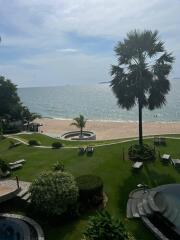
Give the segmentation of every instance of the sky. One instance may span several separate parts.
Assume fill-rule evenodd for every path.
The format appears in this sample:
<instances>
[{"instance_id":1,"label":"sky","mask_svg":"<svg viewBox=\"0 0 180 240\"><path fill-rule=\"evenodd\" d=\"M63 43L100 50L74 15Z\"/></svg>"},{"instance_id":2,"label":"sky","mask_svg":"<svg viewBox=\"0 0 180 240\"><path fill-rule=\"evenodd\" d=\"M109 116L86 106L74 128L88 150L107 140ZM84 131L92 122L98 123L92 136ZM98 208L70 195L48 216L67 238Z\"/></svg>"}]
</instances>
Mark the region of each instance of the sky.
<instances>
[{"instance_id":1,"label":"sky","mask_svg":"<svg viewBox=\"0 0 180 240\"><path fill-rule=\"evenodd\" d=\"M2 40L0 44L0 74L10 79L20 87L43 86L74 85L79 84L88 85L111 80L110 71L112 64L116 63L116 57L114 52L114 48L118 42L123 40L128 32L135 29L142 30L147 29L159 31L160 39L164 41L166 49L171 52L176 58L172 73L172 77L180 77L180 36L179 32L180 26L180 0L153 0L149 1L145 0L27 0L0 0L0 35Z\"/></svg>"}]
</instances>

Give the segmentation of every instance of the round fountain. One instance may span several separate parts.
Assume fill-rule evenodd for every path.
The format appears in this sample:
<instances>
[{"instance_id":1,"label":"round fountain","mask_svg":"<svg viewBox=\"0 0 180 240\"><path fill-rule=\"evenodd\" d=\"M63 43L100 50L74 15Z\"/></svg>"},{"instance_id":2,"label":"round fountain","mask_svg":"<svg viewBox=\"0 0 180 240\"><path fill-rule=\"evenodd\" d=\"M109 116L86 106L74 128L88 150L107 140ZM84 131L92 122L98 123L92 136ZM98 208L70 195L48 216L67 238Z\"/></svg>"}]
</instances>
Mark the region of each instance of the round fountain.
<instances>
[{"instance_id":1,"label":"round fountain","mask_svg":"<svg viewBox=\"0 0 180 240\"><path fill-rule=\"evenodd\" d=\"M68 140L96 140L96 134L94 132L88 131L83 131L83 132L82 136L80 131L71 131L69 132L64 133L61 137L61 139Z\"/></svg>"}]
</instances>

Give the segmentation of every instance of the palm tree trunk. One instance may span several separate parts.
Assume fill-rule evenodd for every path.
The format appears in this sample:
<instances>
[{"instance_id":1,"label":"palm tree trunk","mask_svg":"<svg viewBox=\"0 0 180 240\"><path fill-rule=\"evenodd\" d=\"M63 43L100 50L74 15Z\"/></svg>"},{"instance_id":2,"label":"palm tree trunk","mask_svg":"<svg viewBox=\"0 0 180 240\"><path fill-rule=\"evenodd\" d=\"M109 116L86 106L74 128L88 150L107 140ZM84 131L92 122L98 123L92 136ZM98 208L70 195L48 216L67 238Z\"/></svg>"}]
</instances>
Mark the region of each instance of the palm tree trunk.
<instances>
[{"instance_id":1,"label":"palm tree trunk","mask_svg":"<svg viewBox=\"0 0 180 240\"><path fill-rule=\"evenodd\" d=\"M82 136L83 129L81 127L80 132L81 138Z\"/></svg>"},{"instance_id":2,"label":"palm tree trunk","mask_svg":"<svg viewBox=\"0 0 180 240\"><path fill-rule=\"evenodd\" d=\"M140 100L138 101L139 115L139 145L142 146L143 144L143 136L142 121L142 105Z\"/></svg>"}]
</instances>

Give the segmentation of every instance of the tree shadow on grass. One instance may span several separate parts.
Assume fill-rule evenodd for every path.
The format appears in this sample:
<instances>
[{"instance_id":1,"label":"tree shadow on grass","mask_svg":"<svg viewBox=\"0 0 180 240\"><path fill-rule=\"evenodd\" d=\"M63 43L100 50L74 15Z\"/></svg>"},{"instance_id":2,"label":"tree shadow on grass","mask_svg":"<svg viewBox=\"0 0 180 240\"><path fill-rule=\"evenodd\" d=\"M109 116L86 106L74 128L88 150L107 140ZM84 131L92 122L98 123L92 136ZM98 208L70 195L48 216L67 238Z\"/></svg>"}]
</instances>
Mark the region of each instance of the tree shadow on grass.
<instances>
[{"instance_id":1,"label":"tree shadow on grass","mask_svg":"<svg viewBox=\"0 0 180 240\"><path fill-rule=\"evenodd\" d=\"M144 167L148 180L149 184L147 184L151 187L155 187L159 185L162 185L176 182L175 178L168 174L164 173L160 173L157 171L150 169L149 168L149 167L146 163Z\"/></svg>"},{"instance_id":2,"label":"tree shadow on grass","mask_svg":"<svg viewBox=\"0 0 180 240\"><path fill-rule=\"evenodd\" d=\"M132 174L127 178L126 178L120 186L119 191L120 192L119 197L119 209L123 216L127 215L126 214L126 207L128 199L129 193L136 188L137 188L137 184L141 183L146 184L147 184L148 180L147 182L146 176L142 171L138 172L133 172L132 170Z\"/></svg>"},{"instance_id":3,"label":"tree shadow on grass","mask_svg":"<svg viewBox=\"0 0 180 240\"><path fill-rule=\"evenodd\" d=\"M133 172L132 170L132 174L127 178L126 178L120 186L119 191L119 209L120 213L124 216L126 215L126 207L128 199L130 192L137 188L138 183L139 184L143 184L149 186L150 188L165 184L173 183L176 182L174 178L171 176L167 174L160 173L156 172L158 171L150 170L148 165L144 163L144 167L143 171L141 170L138 172Z\"/></svg>"}]
</instances>

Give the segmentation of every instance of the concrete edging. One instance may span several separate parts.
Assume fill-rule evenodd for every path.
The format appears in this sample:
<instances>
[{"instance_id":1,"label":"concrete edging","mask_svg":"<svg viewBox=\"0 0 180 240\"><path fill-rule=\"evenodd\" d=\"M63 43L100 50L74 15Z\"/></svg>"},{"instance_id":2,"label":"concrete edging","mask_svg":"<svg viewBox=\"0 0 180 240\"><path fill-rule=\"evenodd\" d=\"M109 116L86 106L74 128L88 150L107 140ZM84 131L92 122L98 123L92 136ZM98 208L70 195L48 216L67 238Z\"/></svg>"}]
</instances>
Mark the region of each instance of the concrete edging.
<instances>
[{"instance_id":1,"label":"concrete edging","mask_svg":"<svg viewBox=\"0 0 180 240\"><path fill-rule=\"evenodd\" d=\"M163 236L165 235L161 233L163 232L161 232L150 222L148 218L144 217L141 217L141 218L143 222L148 228L156 237L157 239L162 240L171 240L165 236Z\"/></svg>"},{"instance_id":2,"label":"concrete edging","mask_svg":"<svg viewBox=\"0 0 180 240\"><path fill-rule=\"evenodd\" d=\"M38 240L45 240L43 231L41 227L37 222L30 218L22 215L14 214L5 213L1 213L0 216L1 217L11 218L21 220L27 223L33 227L36 231L38 236Z\"/></svg>"}]
</instances>

